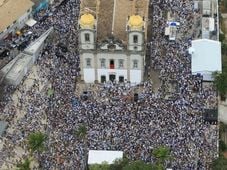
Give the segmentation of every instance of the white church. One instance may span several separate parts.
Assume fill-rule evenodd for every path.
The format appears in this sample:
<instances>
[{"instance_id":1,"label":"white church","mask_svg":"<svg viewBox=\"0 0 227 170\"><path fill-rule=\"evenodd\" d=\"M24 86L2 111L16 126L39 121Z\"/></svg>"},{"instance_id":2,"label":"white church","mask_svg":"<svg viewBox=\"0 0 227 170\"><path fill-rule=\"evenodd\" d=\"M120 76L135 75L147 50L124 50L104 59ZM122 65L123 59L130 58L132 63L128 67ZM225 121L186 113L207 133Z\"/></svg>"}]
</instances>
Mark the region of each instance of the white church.
<instances>
[{"instance_id":1,"label":"white church","mask_svg":"<svg viewBox=\"0 0 227 170\"><path fill-rule=\"evenodd\" d=\"M93 4L86 2L90 0L84 0L81 4L81 9L82 9L79 22L79 38L80 56L81 80L87 83L95 83L93 82L103 83L108 81L123 82L128 81L133 84L137 84L143 81L145 58L146 25L145 18L147 18L148 1L144 0L144 2L138 5L136 4L136 0L132 1L128 0L108 0L109 8L104 8L106 0L100 0L98 6L94 3L94 7L90 6ZM124 9L122 12L121 8Z\"/></svg>"}]
</instances>

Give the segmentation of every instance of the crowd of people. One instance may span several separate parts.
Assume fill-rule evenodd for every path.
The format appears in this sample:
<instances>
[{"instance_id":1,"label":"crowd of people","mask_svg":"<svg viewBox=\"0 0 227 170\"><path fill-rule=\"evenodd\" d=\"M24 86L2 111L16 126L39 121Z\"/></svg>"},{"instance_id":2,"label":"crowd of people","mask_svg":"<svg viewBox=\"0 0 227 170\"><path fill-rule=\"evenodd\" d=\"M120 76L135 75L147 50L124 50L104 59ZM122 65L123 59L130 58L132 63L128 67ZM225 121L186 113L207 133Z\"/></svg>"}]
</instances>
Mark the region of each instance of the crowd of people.
<instances>
[{"instance_id":1,"label":"crowd of people","mask_svg":"<svg viewBox=\"0 0 227 170\"><path fill-rule=\"evenodd\" d=\"M80 0L66 0L56 8L46 10L54 14L44 20L38 14L35 19L39 21L33 28L33 32L43 32L51 26L55 28L52 42L48 42L37 62L39 80L35 80L33 85L29 90L24 86L6 88L7 94L1 104L1 118L8 121L10 126L15 126L13 132L7 132L3 140L4 144L2 157L3 161L14 156L14 146L20 146L27 150L26 137L32 132L43 131L48 137L46 144L48 149L36 156L42 169L71 169L84 170L87 163L88 151L92 149L97 150L121 150L131 161L140 159L151 164L155 160L151 153L153 149L163 145L170 148L172 159L165 163L166 167L178 170L206 169L208 163L217 156L218 127L204 122L202 114L205 108L215 108L217 104L216 93L213 86L203 87L201 76L192 76L190 70L190 57L187 53L187 49L190 45L190 40L194 37L187 37L184 33L193 23L193 17L194 13L192 0L159 0L151 1L153 7L152 40L149 47L150 51L150 68L160 70L161 87L156 94L153 90L152 83L148 81L144 82L138 86L131 86L127 83L119 84L108 82L102 85L97 85L94 93L82 101L79 94L75 94L76 81L80 74L78 46L78 34L77 25L80 9ZM166 20L163 9L175 13L181 25L178 32L185 36L177 37L177 41L170 43L163 33L166 26ZM172 98L165 98L167 91L162 89L173 82L177 85L171 94ZM86 126L87 134L83 139L74 132L81 126ZM9 91L16 91L18 95L18 102L16 106ZM134 101L132 96L139 87L139 101ZM48 96L46 88L39 88L46 85L54 91L53 95ZM19 112L23 112L24 116L20 119L13 121ZM65 45L64 51L59 43ZM78 100L74 104L72 100ZM29 154L25 151L24 156Z\"/></svg>"}]
</instances>

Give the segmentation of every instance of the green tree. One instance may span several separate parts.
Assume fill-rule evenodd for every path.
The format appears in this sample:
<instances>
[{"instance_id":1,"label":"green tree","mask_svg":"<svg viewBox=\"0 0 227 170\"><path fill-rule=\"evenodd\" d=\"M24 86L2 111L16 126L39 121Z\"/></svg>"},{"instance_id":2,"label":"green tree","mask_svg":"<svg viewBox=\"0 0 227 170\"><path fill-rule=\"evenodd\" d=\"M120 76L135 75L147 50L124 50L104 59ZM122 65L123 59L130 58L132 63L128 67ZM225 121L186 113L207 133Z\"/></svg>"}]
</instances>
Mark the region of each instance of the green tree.
<instances>
[{"instance_id":1,"label":"green tree","mask_svg":"<svg viewBox=\"0 0 227 170\"><path fill-rule=\"evenodd\" d=\"M31 162L31 160L27 158L24 160L24 161L16 165L17 169L20 170L31 170L30 166Z\"/></svg>"},{"instance_id":2,"label":"green tree","mask_svg":"<svg viewBox=\"0 0 227 170\"><path fill-rule=\"evenodd\" d=\"M110 164L109 166L107 162L103 162L102 164L95 164L89 165L89 169L92 170L109 170Z\"/></svg>"},{"instance_id":3,"label":"green tree","mask_svg":"<svg viewBox=\"0 0 227 170\"><path fill-rule=\"evenodd\" d=\"M109 170L123 170L123 166L124 167L129 163L129 159L125 157L122 159L116 159L114 162L114 164L111 164L109 168Z\"/></svg>"},{"instance_id":4,"label":"green tree","mask_svg":"<svg viewBox=\"0 0 227 170\"><path fill-rule=\"evenodd\" d=\"M219 140L219 152L223 152L226 151L227 148L226 145L223 140Z\"/></svg>"},{"instance_id":5,"label":"green tree","mask_svg":"<svg viewBox=\"0 0 227 170\"><path fill-rule=\"evenodd\" d=\"M170 153L170 149L164 146L161 146L153 150L152 154L156 159L157 161L155 165L155 169L160 170L164 170L164 165L165 161L171 159Z\"/></svg>"},{"instance_id":6,"label":"green tree","mask_svg":"<svg viewBox=\"0 0 227 170\"><path fill-rule=\"evenodd\" d=\"M227 126L222 122L220 122L219 128L219 132L222 133L226 132L227 130Z\"/></svg>"},{"instance_id":7,"label":"green tree","mask_svg":"<svg viewBox=\"0 0 227 170\"><path fill-rule=\"evenodd\" d=\"M123 170L155 170L153 166L151 165L153 164L148 164L140 160L136 161L131 162L124 167L123 166Z\"/></svg>"},{"instance_id":8,"label":"green tree","mask_svg":"<svg viewBox=\"0 0 227 170\"><path fill-rule=\"evenodd\" d=\"M227 44L226 43L222 43L221 46L222 55L227 55Z\"/></svg>"},{"instance_id":9,"label":"green tree","mask_svg":"<svg viewBox=\"0 0 227 170\"><path fill-rule=\"evenodd\" d=\"M224 43L225 39L225 34L220 33L219 36L219 41L223 43Z\"/></svg>"},{"instance_id":10,"label":"green tree","mask_svg":"<svg viewBox=\"0 0 227 170\"><path fill-rule=\"evenodd\" d=\"M164 146L161 146L159 147L155 149L154 149L152 153L155 158L162 162L164 162L166 160L170 159L170 149Z\"/></svg>"},{"instance_id":11,"label":"green tree","mask_svg":"<svg viewBox=\"0 0 227 170\"><path fill-rule=\"evenodd\" d=\"M28 136L28 140L29 150L30 148L32 153L35 152L35 151L40 152L45 150L45 146L44 143L47 137L46 135L41 132L34 132L36 133L32 133Z\"/></svg>"},{"instance_id":12,"label":"green tree","mask_svg":"<svg viewBox=\"0 0 227 170\"><path fill-rule=\"evenodd\" d=\"M216 72L213 73L214 80L214 84L218 91L220 95L222 101L224 101L226 97L227 87L227 74L224 72L220 73Z\"/></svg>"},{"instance_id":13,"label":"green tree","mask_svg":"<svg viewBox=\"0 0 227 170\"><path fill-rule=\"evenodd\" d=\"M222 154L219 156L220 157L213 161L211 168L212 166L212 170L226 170L227 168L227 159L225 158L224 157Z\"/></svg>"},{"instance_id":14,"label":"green tree","mask_svg":"<svg viewBox=\"0 0 227 170\"><path fill-rule=\"evenodd\" d=\"M227 8L227 0L223 0L225 9Z\"/></svg>"},{"instance_id":15,"label":"green tree","mask_svg":"<svg viewBox=\"0 0 227 170\"><path fill-rule=\"evenodd\" d=\"M165 169L163 164L159 163L158 163L154 166L155 168L155 170L164 170Z\"/></svg>"},{"instance_id":16,"label":"green tree","mask_svg":"<svg viewBox=\"0 0 227 170\"><path fill-rule=\"evenodd\" d=\"M78 129L77 129L75 134L76 134L77 137L84 139L86 137L87 133L87 129L85 125L80 125Z\"/></svg>"}]
</instances>

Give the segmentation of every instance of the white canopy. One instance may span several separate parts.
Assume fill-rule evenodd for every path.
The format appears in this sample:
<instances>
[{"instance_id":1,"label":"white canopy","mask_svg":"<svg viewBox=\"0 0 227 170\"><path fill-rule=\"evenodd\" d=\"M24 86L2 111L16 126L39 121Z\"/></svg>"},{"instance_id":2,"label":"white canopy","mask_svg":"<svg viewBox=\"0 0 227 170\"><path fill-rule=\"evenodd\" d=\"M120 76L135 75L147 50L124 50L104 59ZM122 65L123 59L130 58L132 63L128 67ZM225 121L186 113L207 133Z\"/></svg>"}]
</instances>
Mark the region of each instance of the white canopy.
<instances>
[{"instance_id":1,"label":"white canopy","mask_svg":"<svg viewBox=\"0 0 227 170\"><path fill-rule=\"evenodd\" d=\"M88 164L100 164L104 162L107 162L109 164L113 164L116 159L122 159L123 157L123 152L121 151L115 151L99 150L89 150L88 160Z\"/></svg>"},{"instance_id":2,"label":"white canopy","mask_svg":"<svg viewBox=\"0 0 227 170\"><path fill-rule=\"evenodd\" d=\"M30 26L31 27L33 26L38 22L31 18L26 21L26 25Z\"/></svg>"},{"instance_id":3,"label":"white canopy","mask_svg":"<svg viewBox=\"0 0 227 170\"><path fill-rule=\"evenodd\" d=\"M221 54L221 43L218 41L211 40L205 39L200 39L198 40L193 40L192 42L192 46L193 47L189 48L189 52L191 55L191 68L192 74L198 74L198 73L203 75L204 80L211 80L211 78L212 72L217 71L221 72L222 71Z\"/></svg>"}]
</instances>

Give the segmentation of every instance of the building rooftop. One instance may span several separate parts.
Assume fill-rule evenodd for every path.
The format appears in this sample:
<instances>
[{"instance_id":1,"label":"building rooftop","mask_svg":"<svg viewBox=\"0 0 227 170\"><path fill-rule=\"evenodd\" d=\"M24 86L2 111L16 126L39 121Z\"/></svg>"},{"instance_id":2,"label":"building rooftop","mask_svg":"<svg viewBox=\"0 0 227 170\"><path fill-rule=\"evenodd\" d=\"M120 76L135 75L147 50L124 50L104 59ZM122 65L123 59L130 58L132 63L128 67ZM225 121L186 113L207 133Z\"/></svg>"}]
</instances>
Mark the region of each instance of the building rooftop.
<instances>
[{"instance_id":1,"label":"building rooftop","mask_svg":"<svg viewBox=\"0 0 227 170\"><path fill-rule=\"evenodd\" d=\"M34 3L32 1L28 0L0 0L0 32L4 31L8 26L12 25L14 21L15 21L21 16L29 9L33 6Z\"/></svg>"},{"instance_id":2,"label":"building rooftop","mask_svg":"<svg viewBox=\"0 0 227 170\"><path fill-rule=\"evenodd\" d=\"M16 80L17 75L27 66L31 59L31 56L23 53L20 53L18 59L14 65L9 72L8 71L7 77L13 80Z\"/></svg>"},{"instance_id":3,"label":"building rooftop","mask_svg":"<svg viewBox=\"0 0 227 170\"><path fill-rule=\"evenodd\" d=\"M31 43L30 43L28 47L24 49L24 53L26 53L32 55L38 51L43 44L46 39L53 30L53 27L51 27L46 31L37 39Z\"/></svg>"},{"instance_id":4,"label":"building rooftop","mask_svg":"<svg viewBox=\"0 0 227 170\"><path fill-rule=\"evenodd\" d=\"M100 164L104 162L107 162L107 164L113 164L113 162L117 159L122 159L123 157L123 153L122 151L118 151L102 150L89 150L88 159L88 163L89 165L94 164Z\"/></svg>"},{"instance_id":5,"label":"building rooftop","mask_svg":"<svg viewBox=\"0 0 227 170\"><path fill-rule=\"evenodd\" d=\"M19 58L18 54L16 57L3 67L1 70L4 74L7 74L15 63Z\"/></svg>"},{"instance_id":6,"label":"building rooftop","mask_svg":"<svg viewBox=\"0 0 227 170\"><path fill-rule=\"evenodd\" d=\"M31 43L24 51L19 53L17 56L1 69L1 73L3 73L6 79L11 80L16 82L17 78L21 75L19 74L24 71L27 72L27 69L30 69L30 67L32 64L34 55L38 55L38 53L42 47L42 46L44 43L44 42L48 36L53 30L53 27L50 27L47 31L43 33L40 37Z\"/></svg>"},{"instance_id":7,"label":"building rooftop","mask_svg":"<svg viewBox=\"0 0 227 170\"><path fill-rule=\"evenodd\" d=\"M99 5L97 9L98 10L97 21L97 40L100 41L104 40L105 39L109 36L111 35L112 29L113 12L114 4L114 0L107 0L109 1L103 0L99 0Z\"/></svg>"},{"instance_id":8,"label":"building rooftop","mask_svg":"<svg viewBox=\"0 0 227 170\"><path fill-rule=\"evenodd\" d=\"M113 31L115 36L120 39L124 41L127 41L126 24L127 24L128 16L138 15L143 18L145 18L145 21L147 21L148 15L149 0L117 0L116 3L116 7L115 11L114 24ZM145 32L146 34L146 31ZM146 39L146 36L145 37Z\"/></svg>"},{"instance_id":9,"label":"building rooftop","mask_svg":"<svg viewBox=\"0 0 227 170\"><path fill-rule=\"evenodd\" d=\"M194 40L192 41L192 45L189 49L189 53L190 53L192 58L191 61L191 68L192 74L196 74L199 73L203 75L207 76L207 78L212 79L208 77L209 75L211 76L213 71L222 71L221 54L221 43L218 41L211 40L207 39L197 39L199 40Z\"/></svg>"},{"instance_id":10,"label":"building rooftop","mask_svg":"<svg viewBox=\"0 0 227 170\"><path fill-rule=\"evenodd\" d=\"M82 0L81 5L81 15L83 15L85 10L86 11L94 15L97 20L97 38L98 42L100 42L113 34L115 38L122 40L124 41L122 42L127 42L127 33L126 31L128 19L129 16L134 16L129 24L137 24L142 25L141 20L144 18L146 22L148 19L148 14L149 0L95 0L97 1L91 0ZM146 26L145 28L145 35L146 33Z\"/></svg>"}]
</instances>

